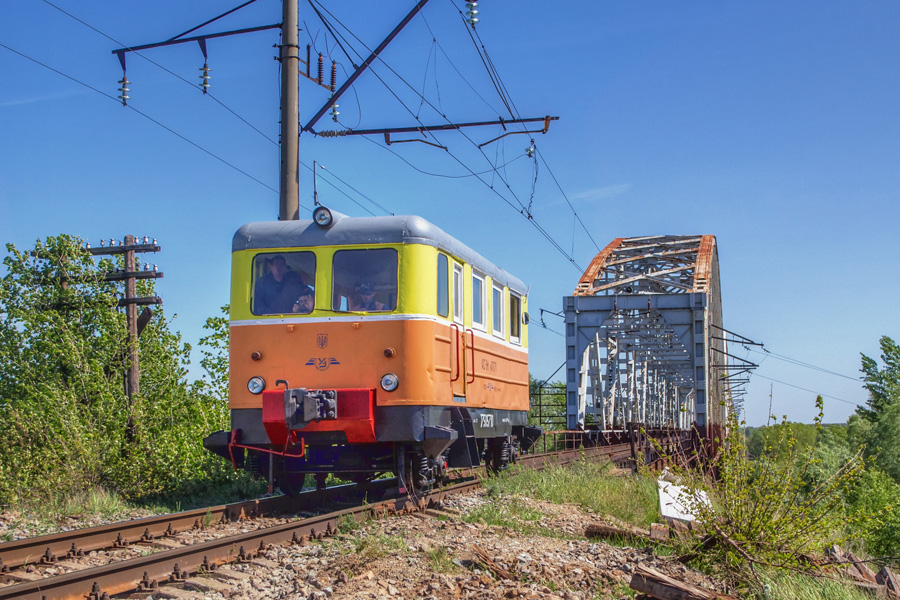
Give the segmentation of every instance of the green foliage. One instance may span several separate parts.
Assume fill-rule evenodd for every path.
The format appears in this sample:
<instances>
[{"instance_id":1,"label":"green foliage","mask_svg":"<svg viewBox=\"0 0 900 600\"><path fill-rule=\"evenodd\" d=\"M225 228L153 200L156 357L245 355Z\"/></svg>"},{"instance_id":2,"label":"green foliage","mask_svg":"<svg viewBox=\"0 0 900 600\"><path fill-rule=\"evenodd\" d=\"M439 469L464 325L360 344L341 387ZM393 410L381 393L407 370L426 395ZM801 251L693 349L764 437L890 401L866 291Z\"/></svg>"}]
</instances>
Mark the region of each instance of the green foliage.
<instances>
[{"instance_id":1,"label":"green foliage","mask_svg":"<svg viewBox=\"0 0 900 600\"><path fill-rule=\"evenodd\" d=\"M889 476L875 467L869 467L847 492L848 512L854 515L853 521L857 524L855 534L863 543L863 548L868 554L878 557L892 557L895 564L900 553L900 485Z\"/></svg>"},{"instance_id":2,"label":"green foliage","mask_svg":"<svg viewBox=\"0 0 900 600\"><path fill-rule=\"evenodd\" d=\"M858 407L857 412L858 418L851 422L851 428L856 442L864 446L866 456L874 460L878 467L893 478L895 482L900 483L900 402L900 346L890 338L885 336L880 339L882 367L872 358L862 355L862 371L864 375L864 387L870 392L866 407Z\"/></svg>"},{"instance_id":3,"label":"green foliage","mask_svg":"<svg viewBox=\"0 0 900 600\"><path fill-rule=\"evenodd\" d=\"M716 478L683 472L689 496L688 507L715 542L697 554L697 562L746 584L759 582L753 570L758 567L804 571L807 567L806 557L820 553L831 544L844 542L849 531L844 505L845 492L857 483L862 472L862 462L855 457L810 486L817 461L814 454L793 435L794 428L783 425L773 429L773 435L757 460L749 460L742 431L732 416L728 429L729 433L713 463Z\"/></svg>"},{"instance_id":4,"label":"green foliage","mask_svg":"<svg viewBox=\"0 0 900 600\"><path fill-rule=\"evenodd\" d=\"M528 419L528 426L541 427L545 430L566 430L566 407L565 384L558 382L544 382L535 379L529 374L530 408Z\"/></svg>"},{"instance_id":5,"label":"green foliage","mask_svg":"<svg viewBox=\"0 0 900 600\"><path fill-rule=\"evenodd\" d=\"M178 489L182 492L232 478L225 464L201 448L203 436L226 425L228 413L223 398L212 393L212 385L190 384L186 380L190 349L171 328L171 321L158 309L139 339L140 369L140 393L129 399L123 385L128 350L126 316L117 306L117 285L103 280L103 275L118 266L107 258L96 264L79 239L63 235L37 243L33 252L20 251L10 244L4 262L6 274L0 281L0 431L0 504L36 505L98 487L110 489L127 499ZM139 285L138 295L151 295L153 283L148 280Z\"/></svg>"},{"instance_id":6,"label":"green foliage","mask_svg":"<svg viewBox=\"0 0 900 600\"><path fill-rule=\"evenodd\" d=\"M814 448L819 431L816 425L785 421L771 426L752 428L747 428L747 448L749 456L754 459L764 455L776 458L791 453L790 449L784 446L779 445L790 439L794 440L796 446L801 449L808 450ZM790 431L780 431L786 428Z\"/></svg>"}]
</instances>

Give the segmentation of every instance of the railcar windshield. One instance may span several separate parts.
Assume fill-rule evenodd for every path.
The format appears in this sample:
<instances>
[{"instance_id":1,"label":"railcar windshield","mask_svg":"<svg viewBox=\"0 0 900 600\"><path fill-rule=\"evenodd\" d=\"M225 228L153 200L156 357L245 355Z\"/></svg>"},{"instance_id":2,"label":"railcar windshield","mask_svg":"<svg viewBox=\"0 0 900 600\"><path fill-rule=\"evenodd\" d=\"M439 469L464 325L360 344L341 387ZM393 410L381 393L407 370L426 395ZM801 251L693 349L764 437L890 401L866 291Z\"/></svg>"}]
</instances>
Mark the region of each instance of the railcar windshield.
<instances>
[{"instance_id":1,"label":"railcar windshield","mask_svg":"<svg viewBox=\"0 0 900 600\"><path fill-rule=\"evenodd\" d=\"M334 253L333 272L332 308L336 311L392 311L397 307L398 274L398 252L392 248L381 248L377 249L341 250Z\"/></svg>"},{"instance_id":2,"label":"railcar windshield","mask_svg":"<svg viewBox=\"0 0 900 600\"><path fill-rule=\"evenodd\" d=\"M261 253L255 256L252 265L252 291L251 312L256 315L308 313L314 309L314 294L316 263L315 253L307 251L293 252Z\"/></svg>"}]
</instances>

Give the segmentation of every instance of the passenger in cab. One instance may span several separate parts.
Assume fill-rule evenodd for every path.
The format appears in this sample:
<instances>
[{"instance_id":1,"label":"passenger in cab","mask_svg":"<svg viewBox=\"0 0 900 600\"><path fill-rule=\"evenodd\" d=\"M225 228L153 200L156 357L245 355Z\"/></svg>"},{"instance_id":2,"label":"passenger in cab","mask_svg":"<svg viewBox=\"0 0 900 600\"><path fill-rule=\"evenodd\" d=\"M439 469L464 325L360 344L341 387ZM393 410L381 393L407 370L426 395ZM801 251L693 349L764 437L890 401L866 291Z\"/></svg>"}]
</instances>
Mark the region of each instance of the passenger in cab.
<instances>
[{"instance_id":1,"label":"passenger in cab","mask_svg":"<svg viewBox=\"0 0 900 600\"><path fill-rule=\"evenodd\" d=\"M301 289L297 300L292 307L292 312L302 314L307 314L313 311L314 305L314 297L313 290L308 286L304 285Z\"/></svg>"},{"instance_id":2,"label":"passenger in cab","mask_svg":"<svg viewBox=\"0 0 900 600\"><path fill-rule=\"evenodd\" d=\"M269 272L258 279L255 286L254 303L254 313L259 314L282 314L292 312L292 305L298 298L303 285L300 274L289 269L283 255L275 255L269 263Z\"/></svg>"},{"instance_id":3,"label":"passenger in cab","mask_svg":"<svg viewBox=\"0 0 900 600\"><path fill-rule=\"evenodd\" d=\"M359 297L359 301L351 305L351 310L358 311L381 311L386 310L386 305L375 300L375 290L373 285L368 283L363 283L358 286Z\"/></svg>"}]
</instances>

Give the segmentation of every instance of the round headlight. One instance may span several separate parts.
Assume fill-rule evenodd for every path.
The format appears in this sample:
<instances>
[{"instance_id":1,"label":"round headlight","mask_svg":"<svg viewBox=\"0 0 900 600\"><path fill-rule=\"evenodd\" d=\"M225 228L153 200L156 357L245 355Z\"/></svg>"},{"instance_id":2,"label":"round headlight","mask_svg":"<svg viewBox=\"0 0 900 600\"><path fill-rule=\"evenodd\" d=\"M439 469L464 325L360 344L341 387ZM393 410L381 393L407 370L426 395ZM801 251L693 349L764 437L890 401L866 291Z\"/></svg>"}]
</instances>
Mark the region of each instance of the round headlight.
<instances>
[{"instance_id":1,"label":"round headlight","mask_svg":"<svg viewBox=\"0 0 900 600\"><path fill-rule=\"evenodd\" d=\"M313 212L312 216L315 223L319 226L325 228L330 227L333 222L333 216L330 210L324 206L318 206Z\"/></svg>"},{"instance_id":2,"label":"round headlight","mask_svg":"<svg viewBox=\"0 0 900 600\"><path fill-rule=\"evenodd\" d=\"M384 375L381 379L381 387L386 391L390 392L396 390L399 384L399 380L397 376L393 373L389 373Z\"/></svg>"},{"instance_id":3,"label":"round headlight","mask_svg":"<svg viewBox=\"0 0 900 600\"><path fill-rule=\"evenodd\" d=\"M265 388L265 381L262 377L256 376L250 379L247 384L247 387L250 392L255 395L261 394Z\"/></svg>"}]
</instances>

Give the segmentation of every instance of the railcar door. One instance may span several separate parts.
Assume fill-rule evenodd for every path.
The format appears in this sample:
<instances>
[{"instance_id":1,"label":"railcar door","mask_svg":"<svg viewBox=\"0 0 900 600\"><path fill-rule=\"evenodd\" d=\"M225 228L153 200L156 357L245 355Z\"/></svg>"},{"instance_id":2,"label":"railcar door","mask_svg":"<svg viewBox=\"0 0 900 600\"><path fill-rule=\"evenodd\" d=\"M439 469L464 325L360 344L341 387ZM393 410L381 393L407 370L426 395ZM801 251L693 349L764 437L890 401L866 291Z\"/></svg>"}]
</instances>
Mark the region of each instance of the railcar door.
<instances>
[{"instance_id":1,"label":"railcar door","mask_svg":"<svg viewBox=\"0 0 900 600\"><path fill-rule=\"evenodd\" d=\"M459 263L453 262L452 285L453 309L453 322L451 326L451 385L454 398L466 398L467 382L470 378L469 374L471 370L465 326L465 316L463 266Z\"/></svg>"}]
</instances>

